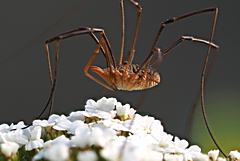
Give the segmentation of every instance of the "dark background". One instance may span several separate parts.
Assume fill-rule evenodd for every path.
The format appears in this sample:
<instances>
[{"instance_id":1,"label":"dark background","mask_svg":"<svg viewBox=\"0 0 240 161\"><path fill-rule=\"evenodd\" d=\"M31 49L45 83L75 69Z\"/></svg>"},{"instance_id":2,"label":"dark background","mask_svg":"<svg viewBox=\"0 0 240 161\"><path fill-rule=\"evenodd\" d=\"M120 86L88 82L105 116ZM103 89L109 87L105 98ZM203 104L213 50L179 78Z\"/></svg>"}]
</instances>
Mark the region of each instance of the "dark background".
<instances>
[{"instance_id":1,"label":"dark background","mask_svg":"<svg viewBox=\"0 0 240 161\"><path fill-rule=\"evenodd\" d=\"M104 28L117 60L119 54L121 29L119 4L118 0L61 1L57 0L47 1L9 1L0 3L0 18L1 22L0 33L0 123L16 122L23 120L29 123L37 116L47 100L49 85L48 70L43 48L44 41L58 34L80 26L87 26ZM200 84L200 74L207 46L187 42L177 48L163 61L158 70L161 74L162 81L160 85L149 90L134 92L111 92L104 89L94 82L85 77L82 70L94 48L95 44L89 36L82 36L66 40L61 43L61 51L58 82L54 112L67 114L72 111L84 108L84 104L88 98L98 99L104 96L112 96L125 103L138 104L142 94L147 94L139 111L159 118L165 126L166 130L181 137L187 137L186 130L187 119L192 105L196 97ZM219 113L220 107L210 105L216 102L236 102L232 105L226 104L220 108L231 110L234 114L238 114L240 88L239 65L239 30L240 26L239 15L239 1L199 0L200 1L174 0L162 1L142 0L143 14L134 63L141 63L148 54L154 38L160 26L160 22L172 17L191 11L208 7L219 7L220 11L214 41L221 46L207 85L207 109L214 111L208 115L212 118ZM166 47L182 35L190 35L203 38L208 40L211 23L211 17L208 13L169 26L162 34L160 48ZM133 28L135 23L136 9L126 0L126 37L125 54L129 49ZM103 56L100 55L95 65L104 66ZM235 116L224 114L224 120L233 120ZM239 115L236 115L235 123L239 128ZM218 120L210 119L212 124L217 123ZM233 124L222 125L217 127L233 126ZM201 131L207 131L204 127Z\"/></svg>"}]
</instances>

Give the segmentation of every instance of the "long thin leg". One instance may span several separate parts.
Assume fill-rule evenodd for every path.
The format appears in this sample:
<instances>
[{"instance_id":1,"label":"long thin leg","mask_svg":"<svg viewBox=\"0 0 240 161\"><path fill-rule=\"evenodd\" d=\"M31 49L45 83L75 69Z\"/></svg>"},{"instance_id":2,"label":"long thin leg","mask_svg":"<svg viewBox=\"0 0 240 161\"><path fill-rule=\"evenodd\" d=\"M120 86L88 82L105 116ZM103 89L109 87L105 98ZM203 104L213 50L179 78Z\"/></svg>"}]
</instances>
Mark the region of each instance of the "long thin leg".
<instances>
[{"instance_id":1,"label":"long thin leg","mask_svg":"<svg viewBox=\"0 0 240 161\"><path fill-rule=\"evenodd\" d=\"M141 18L142 8L139 3L134 0L129 0L137 9L137 18L135 26L135 31L134 29L132 44L129 52L127 58L127 62L129 66L131 64L134 57L136 44L137 40L137 38L139 30ZM127 144L127 139L126 139L124 144L123 145L119 154L118 161L120 161L122 158L126 144ZM130 126L131 127L134 122L135 116L134 114L134 118L133 118L131 123ZM122 16L123 23L122 27L124 31L124 17L123 17ZM122 64L122 59L121 59L120 60L119 64ZM121 53L120 54L120 58L121 58L122 58ZM143 94L143 97L145 97L145 94ZM123 40L122 42L124 42ZM124 13L123 15L124 16Z\"/></svg>"},{"instance_id":2,"label":"long thin leg","mask_svg":"<svg viewBox=\"0 0 240 161\"><path fill-rule=\"evenodd\" d=\"M212 26L210 34L210 38L209 42L212 42L214 33L215 32L216 22L218 14L218 8L206 8L208 9L204 9L188 13L181 16L171 18L161 23L161 25L157 35L155 39L149 55L148 56L141 65L137 73L137 74L144 68L146 68L152 58L154 54L154 50L157 45L161 34L166 25L169 24L182 20L186 18L205 13L213 13L213 19ZM207 69L208 61L212 45L209 45L206 58L205 57L204 65L201 76L201 88L200 86L201 94L201 107L204 120L206 127L211 138L216 146L225 157L227 157L218 144L215 138L212 133L209 125L205 108L205 101L204 96L205 90L204 92L205 86L205 77Z\"/></svg>"},{"instance_id":3,"label":"long thin leg","mask_svg":"<svg viewBox=\"0 0 240 161\"><path fill-rule=\"evenodd\" d=\"M49 49L49 45L45 43L44 46L46 56L48 65L49 76L51 85L50 86L50 90L49 94L48 99L44 107L39 114L37 118L41 118L44 113L47 109L49 104L51 103L51 99L53 96L53 94L55 86L56 81L55 78L54 74L55 75L54 73L53 75L53 70L52 70L53 68L51 64L50 57Z\"/></svg>"},{"instance_id":4,"label":"long thin leg","mask_svg":"<svg viewBox=\"0 0 240 161\"><path fill-rule=\"evenodd\" d=\"M190 133L192 129L193 122L194 116L197 106L199 103L199 101L201 97L201 90L200 88L196 96L196 97L193 102L191 109L189 112L187 119L186 125L185 136L188 138L190 138ZM208 77L210 74L214 65L215 60L216 62L217 53L213 52L215 53L210 54L212 55L211 61L208 65L208 70L206 72L205 78L205 82L209 81L208 80Z\"/></svg>"},{"instance_id":5,"label":"long thin leg","mask_svg":"<svg viewBox=\"0 0 240 161\"><path fill-rule=\"evenodd\" d=\"M162 61L163 57L167 56L170 52L171 50L175 48L181 44L185 41L189 41L196 42L208 45L211 45L213 48L218 49L219 47L219 46L211 42L201 39L190 36L182 36L178 39L167 48L162 50L159 48L155 48L153 52L155 53L153 54L158 54L158 55L160 54L161 55L160 58L161 59L160 62ZM154 57L153 56L149 63L153 68L154 64L156 67L156 61L157 61L159 60Z\"/></svg>"},{"instance_id":6,"label":"long thin leg","mask_svg":"<svg viewBox=\"0 0 240 161\"><path fill-rule=\"evenodd\" d=\"M193 36L181 36L180 38L167 48L161 51L162 56L165 56L169 54L169 51L176 47L183 42L185 41L183 40L188 40L190 41L197 42L205 44L210 45L214 48L219 48L219 46L211 42L204 40L192 37ZM193 118L193 114L195 113L196 107L198 103L201 93L201 91L199 91L192 106L191 111L190 110L187 120L186 130L186 135L188 138L191 130ZM209 66L206 76L206 82L208 77L208 76L210 72L211 68L213 64L212 65L213 61ZM150 63L151 65L153 64L151 63Z\"/></svg>"},{"instance_id":7,"label":"long thin leg","mask_svg":"<svg viewBox=\"0 0 240 161\"><path fill-rule=\"evenodd\" d=\"M125 22L124 7L124 0L120 0L121 15L122 30L121 35L121 42L120 53L119 60L119 64L120 66L123 62L123 56L124 48L125 34Z\"/></svg>"},{"instance_id":8,"label":"long thin leg","mask_svg":"<svg viewBox=\"0 0 240 161\"><path fill-rule=\"evenodd\" d=\"M183 42L185 41L189 41L196 42L204 44L209 45L215 48L219 48L219 46L211 42L201 39L190 36L181 36L180 38L167 48L162 50L163 57L164 56L165 56L169 54L169 51L173 49L179 45Z\"/></svg>"},{"instance_id":9,"label":"long thin leg","mask_svg":"<svg viewBox=\"0 0 240 161\"><path fill-rule=\"evenodd\" d=\"M63 33L56 36L46 41L45 43L48 44L54 41L59 39L60 40L66 39L72 37L78 36L79 35L88 34L93 38L96 43L98 43L98 40L94 33L101 33L103 36L108 49L110 52L110 57L109 55L105 55L104 51L103 53L105 57L107 61L108 59L109 64L107 64L108 66L113 65L115 68L116 66L115 59L112 53L111 47L109 42L103 29L97 28L81 27L78 28L64 33ZM103 50L102 48L101 46L101 50Z\"/></svg>"},{"instance_id":10,"label":"long thin leg","mask_svg":"<svg viewBox=\"0 0 240 161\"><path fill-rule=\"evenodd\" d=\"M50 39L45 42L45 49L47 57L48 66L49 72L49 77L51 82L51 86L50 90L49 97L45 106L41 112L38 118L40 118L48 107L50 103L50 109L51 111L52 107L51 105L53 102L56 83L57 70L57 66L59 57L59 52L55 52L55 59L54 66L52 66L50 58L50 54L48 44L53 42L57 42L64 39L76 36L83 34L88 34L93 38L97 45L99 42L98 38L95 35L94 33L100 33L101 38L102 36L101 49L105 57L107 64L107 66L111 68L111 70L114 65L115 67L115 61L111 51L110 45L103 29L91 28L86 27L83 27L63 33ZM59 49L54 49L57 50Z\"/></svg>"},{"instance_id":11,"label":"long thin leg","mask_svg":"<svg viewBox=\"0 0 240 161\"><path fill-rule=\"evenodd\" d=\"M91 79L97 83L110 90L113 90L113 88L108 85L105 84L100 81L93 76L88 72L90 67L93 63L96 57L99 53L100 49L100 45L98 43L97 46L94 51L92 55L89 59L87 63L83 69L84 73L87 77Z\"/></svg>"},{"instance_id":12,"label":"long thin leg","mask_svg":"<svg viewBox=\"0 0 240 161\"><path fill-rule=\"evenodd\" d=\"M211 130L210 126L208 122L206 109L205 104L205 97L204 99L205 93L205 79L207 71L207 67L208 65L209 59L211 52L211 45L209 45L207 53L207 55L204 61L204 66L201 75L201 83L200 87L201 93L201 107L204 120L206 127L211 138L216 146L219 150L224 156L224 157L228 158L226 154L224 153L222 149L217 142ZM213 40L213 38L216 26L217 18L218 14L218 10L216 7L216 11L213 16L213 20L211 34L209 40L211 43Z\"/></svg>"},{"instance_id":13,"label":"long thin leg","mask_svg":"<svg viewBox=\"0 0 240 161\"><path fill-rule=\"evenodd\" d=\"M154 53L154 49L157 45L159 41L160 37L161 34L164 29L167 25L171 24L184 19L194 16L206 13L213 13L215 14L217 12L218 8L208 8L200 10L199 10L188 13L181 16L174 17L160 23L160 28L156 36L152 46L151 50L149 54L142 64L141 65L138 72L140 72L141 69L146 67L151 59Z\"/></svg>"},{"instance_id":14,"label":"long thin leg","mask_svg":"<svg viewBox=\"0 0 240 161\"><path fill-rule=\"evenodd\" d=\"M128 54L127 59L128 64L131 64L134 57L135 52L136 44L137 39L140 25L141 19L142 8L138 2L134 0L129 0L137 9L137 18L135 26L135 31L134 29L132 44L130 50Z\"/></svg>"},{"instance_id":15,"label":"long thin leg","mask_svg":"<svg viewBox=\"0 0 240 161\"><path fill-rule=\"evenodd\" d=\"M50 59L49 44L46 43L44 46L47 57L48 66L49 72L49 76L51 84L48 99L44 107L40 113L37 118L41 118L44 113L47 109L50 103L49 111L48 115L50 115L53 105L54 98L56 86L57 71L58 67L59 51L59 40L55 40L54 53L54 66L52 67Z\"/></svg>"},{"instance_id":16,"label":"long thin leg","mask_svg":"<svg viewBox=\"0 0 240 161\"><path fill-rule=\"evenodd\" d=\"M59 72L57 72L58 68L59 52L60 48L60 43L57 39L57 41L55 41L54 48L55 53L54 56L55 54L54 63L54 83L55 81L54 86L53 90L54 89L52 92L53 92L52 97L50 104L49 113L48 111L48 116L50 116L52 112L54 102L55 98L56 86L57 73Z\"/></svg>"},{"instance_id":17,"label":"long thin leg","mask_svg":"<svg viewBox=\"0 0 240 161\"><path fill-rule=\"evenodd\" d=\"M181 36L180 38L167 48L161 51L162 56L165 56L169 54L171 50L178 46L179 45L185 40L189 40L190 41L202 43L207 45L211 45L214 48L219 48L219 46L211 42L204 40L196 38L189 36ZM186 135L189 139L189 135L191 130L193 118L193 114L195 113L196 107L199 101L199 99L201 96L201 91L198 92L193 105L192 106L191 111L189 113L187 120L186 133ZM211 67L209 67L206 76L206 82L210 71L210 69ZM212 64L209 64L209 66L211 65L212 67Z\"/></svg>"}]
</instances>

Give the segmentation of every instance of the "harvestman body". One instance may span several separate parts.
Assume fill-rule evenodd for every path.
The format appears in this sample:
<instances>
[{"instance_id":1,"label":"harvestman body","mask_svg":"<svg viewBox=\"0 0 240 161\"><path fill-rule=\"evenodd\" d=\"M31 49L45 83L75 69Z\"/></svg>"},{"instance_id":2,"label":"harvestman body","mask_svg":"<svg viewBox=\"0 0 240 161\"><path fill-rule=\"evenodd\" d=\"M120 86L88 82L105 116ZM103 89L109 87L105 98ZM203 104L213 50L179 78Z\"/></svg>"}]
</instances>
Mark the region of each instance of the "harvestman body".
<instances>
[{"instance_id":1,"label":"harvestman body","mask_svg":"<svg viewBox=\"0 0 240 161\"><path fill-rule=\"evenodd\" d=\"M211 48L217 48L219 47L212 42L215 29L218 12L218 8L208 8L191 12L180 16L174 17L160 23L160 27L152 46L150 52L141 65L131 63L135 54L135 50L141 19L142 8L136 0L128 0L136 9L136 21L135 28L133 32L133 39L131 43L131 47L127 56L127 60L123 62L123 57L125 34L124 0L120 0L122 26L120 54L118 63L116 63L110 44L104 31L104 29L91 27L81 27L58 35L45 41L45 47L51 84L49 96L47 103L45 107L40 114L40 118L50 104L49 113L50 115L53 104L57 76L57 72L59 56L59 51L60 41L69 38L85 34L90 35L96 44L96 47L89 59L83 70L85 75L92 80L104 87L110 90L124 90L128 91L137 90L142 90L154 87L160 83L160 74L151 68L151 63L155 54L163 58L174 48L186 40L200 43L208 45L208 50L201 76L201 105L205 122L209 133L212 139L221 152L226 156L221 149L214 138L210 130L207 119L205 109L204 95L205 79L205 75L207 70L207 66ZM158 47L160 36L165 27L175 22L197 15L203 14L206 13L213 13L213 23L210 36L209 41L189 36L182 36L175 41L175 42L165 49L159 49ZM101 50L106 61L106 68L103 69L92 64ZM50 59L49 44L54 42L54 65ZM89 69L101 78L101 80L89 73Z\"/></svg>"}]
</instances>

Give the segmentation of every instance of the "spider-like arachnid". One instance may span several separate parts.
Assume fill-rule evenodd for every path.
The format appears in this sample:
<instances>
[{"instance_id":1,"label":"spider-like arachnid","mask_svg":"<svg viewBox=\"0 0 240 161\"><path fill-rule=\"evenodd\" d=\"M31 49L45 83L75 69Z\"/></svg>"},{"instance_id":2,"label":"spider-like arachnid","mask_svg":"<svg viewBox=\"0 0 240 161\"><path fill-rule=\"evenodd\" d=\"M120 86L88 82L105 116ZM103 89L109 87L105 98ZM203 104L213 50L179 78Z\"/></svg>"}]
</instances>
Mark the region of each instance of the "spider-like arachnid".
<instances>
[{"instance_id":1,"label":"spider-like arachnid","mask_svg":"<svg viewBox=\"0 0 240 161\"><path fill-rule=\"evenodd\" d=\"M157 54L162 57L164 57L174 48L181 43L186 40L206 44L214 48L218 48L219 47L210 41L192 37L193 36L182 36L176 41L168 47L164 49L158 48L158 43L162 32L165 27L169 24L197 15L205 13L217 12L217 8L209 8L196 11L185 14L181 16L174 17L160 23L160 28L155 38L149 54L141 65L132 63L135 53L135 48L140 24L142 8L139 3L134 0L128 0L131 4L135 6L137 11L137 18L135 28L133 34L133 38L131 47L129 52L127 56L127 60L123 62L123 56L125 28L125 24L124 7L123 0L120 0L121 11L122 29L121 45L118 64L116 61L111 48L110 44L104 31L104 29L91 27L82 27L62 33L49 39L45 43L45 47L49 69L49 74L52 85L54 86L56 80L57 68L59 56L59 45L62 40L76 36L87 34L92 37L96 44L96 47L89 59L83 70L85 75L92 80L104 87L110 90L124 90L128 91L137 90L141 90L153 87L160 83L160 74L151 68L151 61L154 55ZM92 66L96 57L101 50L106 60L106 68L102 69L102 68L96 66ZM50 55L48 45L51 43L55 43L55 62L52 66L50 59ZM89 73L89 69L95 73L103 79L103 82L97 78Z\"/></svg>"},{"instance_id":2,"label":"spider-like arachnid","mask_svg":"<svg viewBox=\"0 0 240 161\"><path fill-rule=\"evenodd\" d=\"M126 61L123 60L124 50L125 30L124 0L120 0L122 30L121 31L121 44L118 63L116 61L109 42L104 30L103 28L85 27L80 27L60 34L49 39L45 43L45 48L47 59L51 86L48 100L46 105L39 116L40 118L50 104L49 113L51 112L54 96L57 77L57 71L59 56L59 47L62 40L73 37L86 34L92 38L96 44L95 50L93 52L83 70L85 75L92 80L104 87L110 90L124 90L129 91L138 90L142 90L154 87L160 83L160 74L151 67L155 55L163 59L174 48L186 40L203 44L208 45L208 52L204 64L201 77L201 104L206 125L213 140L221 152L224 154L219 147L213 137L208 125L205 112L204 99L204 86L206 70L211 48L218 48L218 46L212 42L215 29L218 12L218 8L208 8L194 11L162 21L159 29L154 40L149 53L142 64L134 64L133 61L140 24L141 18L142 8L136 0L126 0L136 8L136 24L133 33L132 40L129 52L128 51ZM213 17L213 21L210 36L208 41L190 36L182 36L166 48L160 49L158 46L161 34L168 25L197 15L205 14L208 13L212 13ZM106 61L106 68L103 69L92 64L101 50ZM54 42L54 64L50 59L49 44ZM89 73L89 69L102 79L102 80L95 76Z\"/></svg>"}]
</instances>

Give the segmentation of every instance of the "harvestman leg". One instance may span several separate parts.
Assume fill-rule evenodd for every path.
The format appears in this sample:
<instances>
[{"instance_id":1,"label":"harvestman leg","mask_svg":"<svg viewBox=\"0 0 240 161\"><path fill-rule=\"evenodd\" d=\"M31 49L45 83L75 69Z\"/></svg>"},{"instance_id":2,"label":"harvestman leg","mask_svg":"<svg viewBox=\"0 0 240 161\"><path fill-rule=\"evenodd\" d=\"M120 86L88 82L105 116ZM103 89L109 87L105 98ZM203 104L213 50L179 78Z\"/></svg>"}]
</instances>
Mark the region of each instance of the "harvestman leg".
<instances>
[{"instance_id":1,"label":"harvestman leg","mask_svg":"<svg viewBox=\"0 0 240 161\"><path fill-rule=\"evenodd\" d=\"M189 41L201 43L207 45L209 45L216 49L220 48L219 47L219 46L211 42L201 39L190 36L182 36L178 39L172 44L167 48L162 50L159 48L155 47L153 53L159 56L158 57L160 56L161 62L163 58L163 57L167 56L170 52L171 50L175 48L181 44L185 41ZM156 59L152 59L149 64L151 64L152 67L156 62Z\"/></svg>"},{"instance_id":2,"label":"harvestman leg","mask_svg":"<svg viewBox=\"0 0 240 161\"><path fill-rule=\"evenodd\" d=\"M132 43L130 50L128 54L127 63L130 64L131 64L135 53L136 43L139 30L141 19L142 8L139 3L135 0L129 0L130 3L136 7L136 15L137 17L135 26L133 34L133 38ZM119 64L120 66L123 62L123 55L124 45L125 27L125 22L124 5L124 0L120 0L121 15L122 25L121 45L120 52L119 60ZM139 100L143 100L142 99L140 99L145 97L145 92L144 95L141 95ZM136 106L137 108L141 103Z\"/></svg>"},{"instance_id":3,"label":"harvestman leg","mask_svg":"<svg viewBox=\"0 0 240 161\"><path fill-rule=\"evenodd\" d=\"M124 12L125 14L124 9L124 0L120 0L120 4L121 12L120 11L121 15L121 22L122 26L121 39L120 56L119 54L119 64L120 66L123 62L123 57L124 47L125 33L125 17Z\"/></svg>"},{"instance_id":4,"label":"harvestman leg","mask_svg":"<svg viewBox=\"0 0 240 161\"><path fill-rule=\"evenodd\" d=\"M52 66L50 58L50 54L49 50L48 45L53 42L58 42L61 40L80 35L85 34L89 34L100 48L102 51L105 57L107 65L108 68L109 66L112 72L112 68L116 66L114 58L112 54L111 48L107 38L103 29L94 28L82 27L71 31L63 33L50 39L45 42L45 49L47 57L48 66L49 72L49 76L51 83L51 88L50 92L49 97L45 106L39 115L38 118L40 118L46 110L50 103L50 108L49 110L51 111L53 103L53 98L55 90L56 84L57 68L59 56L59 46L55 48L55 52L54 67ZM95 81L99 84L107 88L108 86L103 83L100 83L96 78L92 77L85 69L84 72L86 76ZM94 33L99 33L101 38L100 42ZM111 89L110 87L107 89Z\"/></svg>"},{"instance_id":5,"label":"harvestman leg","mask_svg":"<svg viewBox=\"0 0 240 161\"><path fill-rule=\"evenodd\" d=\"M208 122L206 110L205 103L205 97L204 99L205 91L205 87L206 75L208 70L207 68L209 61L211 50L211 46L208 47L207 56L205 58L204 62L204 66L201 75L201 83L200 90L201 94L200 96L201 102L200 100L202 112L205 124L209 134L211 137L214 143L219 150L224 156L224 157L228 158L228 157L223 151L218 144L214 137L212 133L209 125ZM218 13L218 8L216 8L216 11L214 12L213 21L212 25L213 24L210 37L209 40L211 43L213 40L213 36L215 31L217 19Z\"/></svg>"},{"instance_id":6,"label":"harvestman leg","mask_svg":"<svg viewBox=\"0 0 240 161\"><path fill-rule=\"evenodd\" d=\"M90 74L89 75L89 71L88 73L90 67L93 63L96 58L96 57L99 53L101 45L102 46L103 46L105 52L108 53L109 53L108 48L107 50L105 43L104 45L104 41L102 37L101 36L99 43L99 45L98 43L93 53L89 59L87 63L83 69L84 73L87 77L91 79L97 83L108 89L112 91L115 90L115 87L111 87L111 85L109 84L107 85L103 83Z\"/></svg>"},{"instance_id":7,"label":"harvestman leg","mask_svg":"<svg viewBox=\"0 0 240 161\"><path fill-rule=\"evenodd\" d=\"M127 60L128 64L131 64L135 53L135 48L138 34L140 25L141 18L142 8L137 1L133 0L129 0L131 4L132 4L136 7L137 11L137 18L133 34L133 38L131 47L127 57ZM120 66L123 62L123 54L124 46L125 30L125 23L124 6L124 0L120 0L121 13L122 27L121 40L121 44L119 60L119 64Z\"/></svg>"},{"instance_id":8,"label":"harvestman leg","mask_svg":"<svg viewBox=\"0 0 240 161\"><path fill-rule=\"evenodd\" d=\"M171 50L175 48L181 44L185 41L189 41L201 43L206 45L210 45L214 48L218 49L219 47L219 46L211 42L201 39L190 36L182 36L178 39L172 44L167 48L162 50L159 48L155 47L153 53L154 51L154 54L158 55L159 58L160 56L160 61L162 61L163 57L167 56ZM156 59L152 59L149 64L151 64L152 67L156 62L156 61L158 58Z\"/></svg>"},{"instance_id":9,"label":"harvestman leg","mask_svg":"<svg viewBox=\"0 0 240 161\"><path fill-rule=\"evenodd\" d=\"M206 8L208 9L204 9L188 13L181 16L174 17L160 23L160 28L155 39L151 49L150 53L141 65L141 66L138 72L143 68L145 68L149 63L151 59L154 54L154 47L155 49L159 41L160 37L160 36L162 32L165 28L167 25L172 24L178 21L181 21L182 20L193 16L202 14L207 13L213 13L211 12L216 13L218 10L218 8ZM213 41L208 41L211 42Z\"/></svg>"},{"instance_id":10,"label":"harvestman leg","mask_svg":"<svg viewBox=\"0 0 240 161\"><path fill-rule=\"evenodd\" d=\"M212 46L214 48L219 48L219 46L211 42L201 39L190 36L182 36L170 46L167 48L162 50L162 54L164 54L161 56L165 56L169 54L169 51L173 49L182 43L182 42L187 41L197 42L200 43Z\"/></svg>"},{"instance_id":11,"label":"harvestman leg","mask_svg":"<svg viewBox=\"0 0 240 161\"><path fill-rule=\"evenodd\" d=\"M142 8L138 2L134 0L128 0L136 7L137 11L136 9L137 13L136 11L137 17L135 27L134 33L133 34L133 38L131 47L127 57L127 63L130 64L131 64L134 57L135 52L136 44L137 39L140 25L141 19Z\"/></svg>"},{"instance_id":12,"label":"harvestman leg","mask_svg":"<svg viewBox=\"0 0 240 161\"><path fill-rule=\"evenodd\" d=\"M141 65L137 73L138 74L142 68L146 68L152 58L154 54L154 50L156 47L159 41L160 36L163 30L166 26L166 25L171 24L178 21L197 15L205 13L213 13L213 21L211 30L210 35L209 42L212 42L215 29L218 12L218 8L206 8L208 9L204 9L188 13L181 16L175 17L174 17L163 22L162 22L159 30L155 39L149 55ZM201 75L201 84L200 88L201 94L201 105L204 121L207 128L209 134L211 138L216 146L225 157L227 157L227 156L222 150L218 144L211 131L210 126L209 126L206 112L205 107L204 91L205 87L205 78L207 70L207 67L209 59L211 48L213 46L209 45L207 53L207 57L206 55L204 62L204 66Z\"/></svg>"},{"instance_id":13,"label":"harvestman leg","mask_svg":"<svg viewBox=\"0 0 240 161\"><path fill-rule=\"evenodd\" d=\"M127 63L128 65L132 64L132 62L135 52L136 43L139 30L141 18L142 8L137 1L133 0L129 0L131 4L133 4L137 9L137 18L133 34L133 38L130 50L127 57ZM123 52L124 46L125 22L124 10L124 6L123 1L125 0L120 0L121 13L122 21L122 31L121 46L120 51L119 64L120 66L123 62ZM125 141L125 142L122 147L118 157L118 161L120 161L123 155L124 150L127 142L127 138ZM145 97L146 95L146 93L141 94L139 101L140 99L141 101L137 106L138 108L142 103L142 101ZM133 123L133 120L130 125L130 128ZM134 121L134 118L133 119Z\"/></svg>"},{"instance_id":14,"label":"harvestman leg","mask_svg":"<svg viewBox=\"0 0 240 161\"><path fill-rule=\"evenodd\" d=\"M194 101L193 102L191 109L191 110L188 115L187 120L186 133L185 135L188 139L190 136L190 134L192 126L194 116L197 106L199 102L199 98L201 98L201 90L199 90ZM209 75L214 65L214 60L215 60L217 55L215 54L217 53L211 53L212 57L212 60L209 64L208 62L208 70L206 71L205 80L206 78L205 82L207 82L208 78Z\"/></svg>"}]
</instances>

